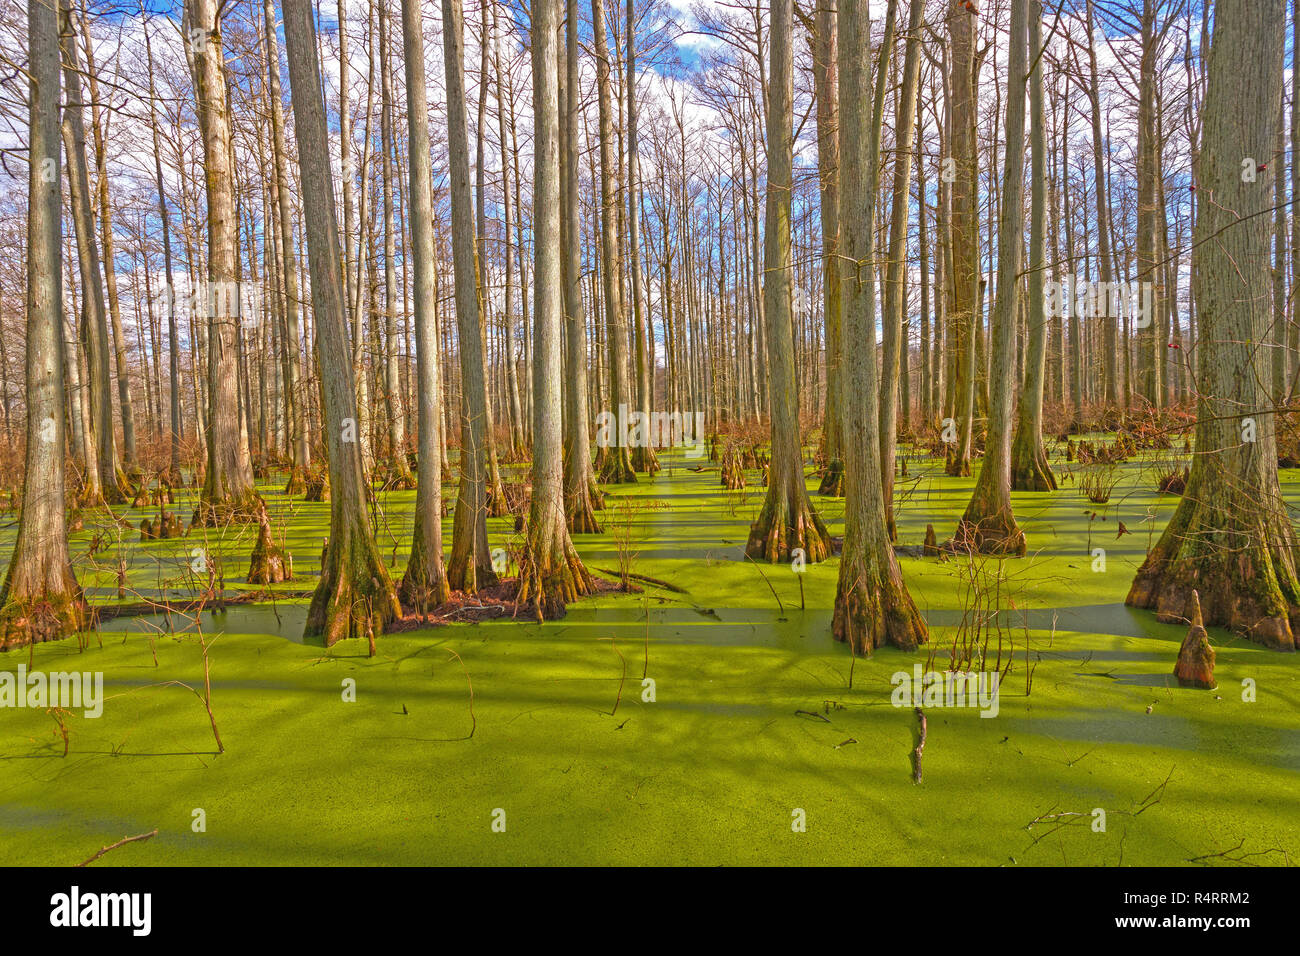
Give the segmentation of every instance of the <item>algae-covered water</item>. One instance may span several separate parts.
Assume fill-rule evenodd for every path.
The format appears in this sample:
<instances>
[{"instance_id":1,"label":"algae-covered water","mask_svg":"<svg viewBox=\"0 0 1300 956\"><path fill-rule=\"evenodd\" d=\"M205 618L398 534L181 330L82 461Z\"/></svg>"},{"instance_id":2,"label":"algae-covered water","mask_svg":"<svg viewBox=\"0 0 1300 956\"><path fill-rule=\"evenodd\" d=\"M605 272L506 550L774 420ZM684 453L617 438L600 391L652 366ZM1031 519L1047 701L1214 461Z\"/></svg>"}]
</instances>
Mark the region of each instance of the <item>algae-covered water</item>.
<instances>
[{"instance_id":1,"label":"algae-covered water","mask_svg":"<svg viewBox=\"0 0 1300 956\"><path fill-rule=\"evenodd\" d=\"M121 846L96 864L766 864L1077 865L1288 864L1300 856L1300 661L1215 630L1217 691L1182 690L1171 675L1183 628L1122 606L1134 572L1177 500L1156 494L1156 474L1185 458L1170 451L1125 462L1109 503L1090 505L1054 448L1061 491L1013 496L1031 553L998 565L902 556L903 575L931 627L931 647L913 655L886 648L856 661L829 635L838 559L796 573L789 565L757 565L742 556L747 529L764 490L722 491L714 466L669 452L657 478L609 490L605 535L576 538L588 567L615 570L630 551L633 571L678 586L581 600L559 622L487 621L381 636L374 659L357 640L326 649L301 642L306 590L314 586L329 510L264 488L278 533L285 533L298 579L278 587L274 604L109 620L94 634L0 656L0 669L103 673L103 716L0 708L0 863L73 864L125 836L158 830L154 838ZM97 604L192 595L205 578L204 552L218 559L229 594L241 589L254 530L141 544L137 536L90 514L72 542L81 578ZM996 710L928 704L921 783L913 781L917 718L911 706L894 706L892 675L930 664L942 670L980 612L968 599L970 575L999 590L1002 680ZM943 476L940 461L914 451L897 489L900 545L919 546L928 522L949 536L974 483ZM414 492L381 494L376 536L399 576L405 562ZM200 632L208 649L212 710L226 752L218 754L206 709ZM492 547L517 548L512 518L491 520ZM842 534L842 501L814 498L834 535ZM12 550L13 518L0 527L0 554ZM1282 473L1289 501L1300 503L1295 473ZM984 667L997 664L995 634Z\"/></svg>"}]
</instances>

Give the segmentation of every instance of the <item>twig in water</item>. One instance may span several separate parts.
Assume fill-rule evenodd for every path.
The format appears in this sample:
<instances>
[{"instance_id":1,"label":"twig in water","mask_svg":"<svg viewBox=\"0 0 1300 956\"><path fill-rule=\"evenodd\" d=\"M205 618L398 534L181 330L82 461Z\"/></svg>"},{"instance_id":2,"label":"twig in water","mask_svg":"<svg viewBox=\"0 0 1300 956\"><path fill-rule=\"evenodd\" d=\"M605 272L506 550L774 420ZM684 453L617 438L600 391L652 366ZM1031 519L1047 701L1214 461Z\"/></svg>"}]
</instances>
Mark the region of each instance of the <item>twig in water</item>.
<instances>
[{"instance_id":1,"label":"twig in water","mask_svg":"<svg viewBox=\"0 0 1300 956\"><path fill-rule=\"evenodd\" d=\"M83 862L75 865L78 867L84 867L103 856L108 852L129 843L143 841L157 835L158 831L156 828L148 833L139 834L134 836L125 837L113 844L103 847L91 857Z\"/></svg>"}]
</instances>

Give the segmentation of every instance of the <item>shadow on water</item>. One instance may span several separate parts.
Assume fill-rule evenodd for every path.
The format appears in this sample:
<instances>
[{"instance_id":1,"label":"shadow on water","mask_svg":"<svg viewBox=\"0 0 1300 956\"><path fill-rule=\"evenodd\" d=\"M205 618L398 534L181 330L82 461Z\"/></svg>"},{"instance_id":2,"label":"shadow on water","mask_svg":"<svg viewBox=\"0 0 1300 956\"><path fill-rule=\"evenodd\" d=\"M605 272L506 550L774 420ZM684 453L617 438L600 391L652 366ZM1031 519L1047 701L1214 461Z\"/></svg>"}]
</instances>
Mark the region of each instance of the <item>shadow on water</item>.
<instances>
[{"instance_id":1,"label":"shadow on water","mask_svg":"<svg viewBox=\"0 0 1300 956\"><path fill-rule=\"evenodd\" d=\"M223 611L204 610L201 622L203 633L211 635L226 634L269 635L282 637L294 643L304 644L303 634L308 608L304 603L271 605L267 604L236 606ZM103 622L99 629L105 633L150 634L194 632L193 617L176 613L121 617Z\"/></svg>"}]
</instances>

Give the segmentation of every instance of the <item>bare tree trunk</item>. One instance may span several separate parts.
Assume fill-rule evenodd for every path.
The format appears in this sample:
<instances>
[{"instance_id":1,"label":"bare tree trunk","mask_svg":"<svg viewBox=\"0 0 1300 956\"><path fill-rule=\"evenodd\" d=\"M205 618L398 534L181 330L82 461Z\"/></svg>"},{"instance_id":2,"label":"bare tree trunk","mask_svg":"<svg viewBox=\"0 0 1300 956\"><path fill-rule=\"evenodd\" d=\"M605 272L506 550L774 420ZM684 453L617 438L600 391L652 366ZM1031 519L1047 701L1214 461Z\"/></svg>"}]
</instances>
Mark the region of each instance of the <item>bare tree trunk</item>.
<instances>
[{"instance_id":1,"label":"bare tree trunk","mask_svg":"<svg viewBox=\"0 0 1300 956\"><path fill-rule=\"evenodd\" d=\"M167 480L173 484L181 482L180 458L182 435L181 390L179 363L179 347L169 217L162 168L158 126L154 110L155 99L154 68L149 30L146 23L143 28L148 66L150 121L153 143L155 181L158 197L164 254L165 284L162 300L167 313L169 356L170 455Z\"/></svg>"},{"instance_id":2,"label":"bare tree trunk","mask_svg":"<svg viewBox=\"0 0 1300 956\"><path fill-rule=\"evenodd\" d=\"M221 525L233 520L254 520L264 507L254 485L251 463L241 440L236 334L241 311L237 280L237 254L233 172L230 157L231 126L227 105L225 69L217 0L186 0L185 26L193 63L193 78L202 135L208 212L208 287L198 300L205 303L208 322L208 466L194 522L202 526Z\"/></svg>"},{"instance_id":3,"label":"bare tree trunk","mask_svg":"<svg viewBox=\"0 0 1300 956\"><path fill-rule=\"evenodd\" d=\"M786 560L798 549L809 564L823 560L830 554L830 535L811 503L804 480L794 363L790 257L793 166L793 66L791 42L792 0L771 0L770 85L767 122L768 166L764 244L764 309L768 332L768 357L770 362L771 456L768 487L763 507L749 531L746 554L771 561Z\"/></svg>"},{"instance_id":4,"label":"bare tree trunk","mask_svg":"<svg viewBox=\"0 0 1300 956\"><path fill-rule=\"evenodd\" d=\"M600 181L600 265L608 342L609 380L609 414L622 421L630 397L626 379L628 359L627 324L622 302L621 270L617 232L618 204L615 182L617 160L614 145L614 108L610 86L610 54L606 35L604 0L592 0L593 34L596 63L599 116ZM636 477L621 427L612 444L602 442L597 454L596 467L602 482L612 483L636 482Z\"/></svg>"},{"instance_id":5,"label":"bare tree trunk","mask_svg":"<svg viewBox=\"0 0 1300 956\"><path fill-rule=\"evenodd\" d=\"M97 473L92 480L88 473L83 499L87 505L123 503L126 499L123 484L124 476L119 474L112 403L108 321L103 290L100 252L93 225L92 203L86 159L81 73L77 47L73 34L68 0L61 0L60 6L67 104L63 118L63 136L68 167L70 202L76 237L82 284L82 309L81 336L87 359L87 383L96 453Z\"/></svg>"},{"instance_id":6,"label":"bare tree trunk","mask_svg":"<svg viewBox=\"0 0 1300 956\"><path fill-rule=\"evenodd\" d=\"M843 324L844 341L859 345L844 352L839 400L844 429L845 483L845 537L839 572L832 625L833 637L848 644L855 654L868 654L885 643L910 650L927 641L927 628L906 588L886 529L879 457L878 414L879 387L876 368L875 243L874 224L878 191L880 128L870 117L868 104L872 101L869 0L838 0L839 47L840 157Z\"/></svg>"},{"instance_id":7,"label":"bare tree trunk","mask_svg":"<svg viewBox=\"0 0 1300 956\"><path fill-rule=\"evenodd\" d=\"M952 269L949 275L949 313L954 333L953 419L958 432L957 445L946 464L948 475L969 476L974 438L976 333L979 307L978 169L974 130L976 99L974 83L975 59L974 43L975 17L971 5L963 0L950 0L948 23L952 55L951 72L951 160L943 174L951 186L952 208L950 217Z\"/></svg>"},{"instance_id":8,"label":"bare tree trunk","mask_svg":"<svg viewBox=\"0 0 1300 956\"><path fill-rule=\"evenodd\" d=\"M924 0L911 0L903 69L903 80L898 106L889 244L886 263L882 329L882 372L879 417L880 456L886 523L891 542L897 538L893 506L900 363L907 364L907 343L903 331L908 310L907 275L907 240L911 192L911 171L920 63L920 48ZM908 401L909 389L904 388L904 402Z\"/></svg>"},{"instance_id":9,"label":"bare tree trunk","mask_svg":"<svg viewBox=\"0 0 1300 956\"><path fill-rule=\"evenodd\" d=\"M297 261L293 243L294 233L291 212L291 199L281 86L274 0L264 0L264 40L267 52L273 161L276 184L281 266L285 290L284 324L288 356L285 406L291 438L291 464L285 494L300 494L304 487L304 473L311 463L303 407L306 398L301 384L299 312L301 305L297 273Z\"/></svg>"},{"instance_id":10,"label":"bare tree trunk","mask_svg":"<svg viewBox=\"0 0 1300 956\"><path fill-rule=\"evenodd\" d=\"M321 371L325 441L330 472L330 535L319 581L308 611L305 636L323 637L327 647L344 638L365 636L371 639L401 614L396 594L367 522L364 483L356 431L357 407L341 282L338 228L312 5L306 0L284 0L284 26L307 237L316 344Z\"/></svg>"},{"instance_id":11,"label":"bare tree trunk","mask_svg":"<svg viewBox=\"0 0 1300 956\"><path fill-rule=\"evenodd\" d=\"M1297 577L1297 540L1280 491L1267 359L1258 344L1265 341L1271 310L1268 276L1271 187L1278 165L1270 163L1254 182L1242 182L1241 159L1267 156L1276 144L1278 105L1282 90L1285 0L1260 0L1216 6L1204 107L1202 148L1197 159L1197 221L1194 244L1199 260L1192 284L1200 321L1196 447L1187 488L1163 534L1138 571L1125 603L1156 610L1159 621L1183 621L1192 591L1198 591L1205 625L1223 625L1273 649L1294 650L1300 619L1300 581Z\"/></svg>"},{"instance_id":12,"label":"bare tree trunk","mask_svg":"<svg viewBox=\"0 0 1300 956\"><path fill-rule=\"evenodd\" d=\"M402 0L402 25L409 130L411 231L414 262L414 313L415 317L418 405L418 477L411 554L399 591L405 602L423 612L445 602L451 595L443 563L440 434L441 406L434 318L436 311L436 264L433 231L432 183L421 5L418 0Z\"/></svg>"},{"instance_id":13,"label":"bare tree trunk","mask_svg":"<svg viewBox=\"0 0 1300 956\"><path fill-rule=\"evenodd\" d=\"M1013 384L1016 327L1020 289L1019 275L1023 257L1024 125L1027 54L1027 0L1011 0L1008 64L1009 78L1005 118L1006 141L998 248L998 278L990 334L990 393L987 443L976 485L952 543L954 547L984 552L1025 554L1025 536L1016 523L1010 497ZM1040 384L1041 388L1041 346L1040 342Z\"/></svg>"},{"instance_id":14,"label":"bare tree trunk","mask_svg":"<svg viewBox=\"0 0 1300 956\"><path fill-rule=\"evenodd\" d=\"M1090 99L1092 126L1094 173L1094 195L1096 200L1099 274L1101 282L1109 289L1112 278L1109 205L1109 193L1103 160L1104 153L1096 52L1096 46L1093 39L1093 0L1086 0L1086 14L1085 22L1089 55L1089 83L1085 88ZM1112 410L1119 404L1118 380L1116 363L1118 348L1118 318L1110 308L1103 317L1102 358L1104 401Z\"/></svg>"},{"instance_id":15,"label":"bare tree trunk","mask_svg":"<svg viewBox=\"0 0 1300 956\"><path fill-rule=\"evenodd\" d=\"M1048 275L1046 247L1046 122L1043 97L1043 64L1041 28L1042 0L1030 0L1029 21L1029 54L1034 60L1030 83L1031 151L1031 221L1028 272L1028 340L1025 359L1025 370L1011 455L1012 489L1026 491L1055 491L1056 483L1042 440L1044 377L1047 328L1051 320L1045 307L1044 284Z\"/></svg>"},{"instance_id":16,"label":"bare tree trunk","mask_svg":"<svg viewBox=\"0 0 1300 956\"><path fill-rule=\"evenodd\" d=\"M409 489L415 485L406 460L402 394L397 349L398 336L397 315L399 304L396 271L396 239L397 227L394 221L393 117L394 111L390 49L391 45L388 5L381 2L378 7L380 49L381 99L380 115L382 160L381 164L383 213L385 287L383 348L382 352L384 392L388 446L388 472L386 484L392 488Z\"/></svg>"},{"instance_id":17,"label":"bare tree trunk","mask_svg":"<svg viewBox=\"0 0 1300 956\"><path fill-rule=\"evenodd\" d=\"M817 101L817 131L822 247L823 306L825 329L825 364L826 384L821 451L825 462L825 470L819 489L821 495L840 496L843 492L843 427L840 415L840 364L842 360L840 265L839 260L839 109L837 59L838 53L836 11L832 0L821 0L817 5L813 46L813 70Z\"/></svg>"},{"instance_id":18,"label":"bare tree trunk","mask_svg":"<svg viewBox=\"0 0 1300 956\"><path fill-rule=\"evenodd\" d=\"M81 34L86 56L86 72L91 101L91 124L96 162L99 221L108 309L117 377L118 397L122 423L125 477L132 480L138 477L134 416L116 275L112 222L109 200L109 179L106 161L106 134L103 128L97 75L85 4L82 0L80 20Z\"/></svg>"},{"instance_id":19,"label":"bare tree trunk","mask_svg":"<svg viewBox=\"0 0 1300 956\"><path fill-rule=\"evenodd\" d=\"M562 459L561 332L564 313L560 252L560 215L559 110L557 58L558 0L534 0L532 7L532 48L534 112L534 229L536 237L534 253L534 389L535 393L533 481L525 554L522 562L518 602L534 601L538 620L562 617L567 603L591 590L591 580L574 547L567 531L562 482Z\"/></svg>"},{"instance_id":20,"label":"bare tree trunk","mask_svg":"<svg viewBox=\"0 0 1300 956\"><path fill-rule=\"evenodd\" d=\"M569 531L573 533L601 533L601 528L594 514L603 504L592 464L589 429L590 416L587 374L588 340L581 281L581 234L578 179L579 57L577 0L567 0L565 68L560 126L562 175L561 247L564 251L563 269L566 340L567 411L565 423L567 429L564 468L565 513Z\"/></svg>"},{"instance_id":21,"label":"bare tree trunk","mask_svg":"<svg viewBox=\"0 0 1300 956\"><path fill-rule=\"evenodd\" d=\"M18 535L0 593L0 649L62 637L84 626L85 604L70 561L65 510L64 346L62 316L61 182L59 156L60 23L55 7L46 0L28 0L29 154L27 245L26 458Z\"/></svg>"},{"instance_id":22,"label":"bare tree trunk","mask_svg":"<svg viewBox=\"0 0 1300 956\"><path fill-rule=\"evenodd\" d=\"M632 463L635 470L652 475L661 469L657 456L650 439L650 405L655 359L651 340L647 341L647 325L641 261L640 215L641 187L638 148L638 129L636 45L637 40L634 0L626 0L627 60L626 73L628 242L631 278L635 368L637 376L636 391L637 404L646 432L646 440L637 444L632 451Z\"/></svg>"},{"instance_id":23,"label":"bare tree trunk","mask_svg":"<svg viewBox=\"0 0 1300 956\"><path fill-rule=\"evenodd\" d=\"M487 484L486 480L487 418L483 358L483 329L475 264L474 208L470 185L464 78L463 14L460 0L442 0L444 57L447 90L449 167L451 182L453 255L462 389L462 413L459 487L453 525L453 543L448 572L451 588L469 593L496 583L487 543Z\"/></svg>"}]
</instances>

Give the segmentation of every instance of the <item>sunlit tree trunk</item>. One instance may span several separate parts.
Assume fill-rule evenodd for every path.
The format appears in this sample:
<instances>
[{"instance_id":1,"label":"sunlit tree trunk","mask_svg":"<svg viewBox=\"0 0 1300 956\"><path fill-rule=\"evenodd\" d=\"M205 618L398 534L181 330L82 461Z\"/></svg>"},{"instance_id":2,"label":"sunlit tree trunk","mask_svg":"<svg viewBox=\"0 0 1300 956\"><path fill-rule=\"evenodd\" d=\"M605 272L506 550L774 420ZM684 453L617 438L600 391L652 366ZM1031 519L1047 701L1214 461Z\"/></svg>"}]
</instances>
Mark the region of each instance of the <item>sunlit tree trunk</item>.
<instances>
[{"instance_id":1,"label":"sunlit tree trunk","mask_svg":"<svg viewBox=\"0 0 1300 956\"><path fill-rule=\"evenodd\" d=\"M927 628L905 586L886 528L879 456L878 413L879 386L876 365L875 228L881 129L871 117L869 0L839 0L837 13L839 30L840 157L843 324L844 341L858 343L858 347L844 351L839 400L844 429L845 491L845 537L839 571L832 624L833 637L848 644L855 654L868 654L885 643L911 650L927 640Z\"/></svg>"},{"instance_id":2,"label":"sunlit tree trunk","mask_svg":"<svg viewBox=\"0 0 1300 956\"><path fill-rule=\"evenodd\" d=\"M627 325L622 303L621 274L617 228L619 202L615 185L617 160L614 139L614 107L610 86L611 69L603 0L592 0L593 40L595 47L599 121L600 181L600 267L604 305L609 367L609 414L618 417L622 407L628 406L630 397L627 379L628 354ZM609 483L635 482L636 478L623 434L617 434L609 445L602 444L597 454L596 465L601 481Z\"/></svg>"},{"instance_id":3,"label":"sunlit tree trunk","mask_svg":"<svg viewBox=\"0 0 1300 956\"><path fill-rule=\"evenodd\" d=\"M989 417L986 447L975 487L952 544L956 547L984 552L1024 554L1025 536L1016 523L1011 504L1011 470L1012 406L1014 398L1015 337L1020 294L1020 271L1023 260L1024 123L1027 58L1027 0L1011 0L1008 64L1009 77L1005 119L1006 141L998 242L998 277L990 334L990 384Z\"/></svg>"},{"instance_id":4,"label":"sunlit tree trunk","mask_svg":"<svg viewBox=\"0 0 1300 956\"><path fill-rule=\"evenodd\" d=\"M411 554L399 591L405 602L423 611L445 602L450 594L443 561L440 433L441 401L438 368L436 361L437 342L434 321L437 306L435 286L436 263L433 230L432 179L421 6L419 0L402 0L402 30L406 80L410 159L410 198L412 253L414 258L414 310L416 341L418 425L418 477Z\"/></svg>"},{"instance_id":5,"label":"sunlit tree trunk","mask_svg":"<svg viewBox=\"0 0 1300 956\"><path fill-rule=\"evenodd\" d=\"M1028 338L1025 357L1025 371L1011 456L1012 489L1028 491L1055 491L1056 484L1042 439L1045 356L1048 324L1052 321L1045 307L1044 285L1049 275L1046 248L1046 123L1043 95L1043 65L1041 28L1042 0L1030 0L1029 23L1029 55L1034 61L1030 82L1031 166L1031 219L1028 269Z\"/></svg>"},{"instance_id":6,"label":"sunlit tree trunk","mask_svg":"<svg viewBox=\"0 0 1300 956\"><path fill-rule=\"evenodd\" d=\"M460 0L442 0L444 59L446 73L450 186L452 205L452 239L462 387L462 413L459 487L453 523L453 542L448 571L451 588L471 593L496 582L487 542L487 484L486 479L487 423L483 357L483 336L475 261L474 210L470 182L464 77L463 13Z\"/></svg>"},{"instance_id":7,"label":"sunlit tree trunk","mask_svg":"<svg viewBox=\"0 0 1300 956\"><path fill-rule=\"evenodd\" d=\"M602 505L602 496L596 481L591 457L589 427L590 417L587 371L588 353L587 323L582 292L578 171L578 127L580 112L578 18L577 0L567 0L565 68L560 123L562 176L561 181L561 240L565 306L567 401L564 473L565 512L570 533L599 533L601 528L594 514Z\"/></svg>"},{"instance_id":8,"label":"sunlit tree trunk","mask_svg":"<svg viewBox=\"0 0 1300 956\"><path fill-rule=\"evenodd\" d=\"M207 289L198 297L208 320L208 464L194 523L201 525L220 525L232 520L252 520L264 507L254 487L251 463L241 440L236 332L240 314L237 280L237 256L234 182L230 150L231 128L227 104L225 68L217 0L187 0L185 23L193 66L193 78L203 144L208 228Z\"/></svg>"},{"instance_id":9,"label":"sunlit tree trunk","mask_svg":"<svg viewBox=\"0 0 1300 956\"><path fill-rule=\"evenodd\" d=\"M790 254L791 232L791 192L793 177L793 67L791 38L792 0L771 0L770 82L767 122L768 164L764 250L764 311L767 323L770 370L771 456L768 487L764 503L749 532L746 554L771 561L788 560L797 548L808 563L824 560L830 553L829 533L810 501L804 479L794 362Z\"/></svg>"},{"instance_id":10,"label":"sunlit tree trunk","mask_svg":"<svg viewBox=\"0 0 1300 956\"><path fill-rule=\"evenodd\" d=\"M325 441L330 473L330 535L318 584L309 607L305 635L323 638L327 647L347 637L374 637L401 613L396 594L368 524L360 451L356 431L357 409L344 303L335 200L312 5L306 0L284 0L284 24L308 250L316 346L321 372Z\"/></svg>"},{"instance_id":11,"label":"sunlit tree trunk","mask_svg":"<svg viewBox=\"0 0 1300 956\"><path fill-rule=\"evenodd\" d=\"M1242 157L1265 157L1276 144L1278 105L1282 90L1285 0L1259 0L1216 6L1203 115L1203 140L1197 163L1197 219L1194 240L1198 264L1192 280L1199 321L1196 446L1187 488L1163 533L1140 568L1127 597L1128 605L1156 609L1158 620L1182 621L1193 590L1198 592L1205 625L1225 625L1270 648L1294 651L1300 619L1300 582L1297 578L1297 540L1280 491L1267 355L1261 348L1271 317L1269 272L1272 187L1278 164L1271 163L1250 182L1242 182Z\"/></svg>"},{"instance_id":12,"label":"sunlit tree trunk","mask_svg":"<svg viewBox=\"0 0 1300 956\"><path fill-rule=\"evenodd\" d=\"M572 543L567 529L562 481L562 361L560 341L564 314L560 250L560 211L559 110L557 56L558 0L533 0L531 36L533 76L534 151L534 228L536 235L534 254L534 450L532 470L533 486L518 597L519 602L533 601L539 621L563 616L567 603L591 590L591 580Z\"/></svg>"},{"instance_id":13,"label":"sunlit tree trunk","mask_svg":"<svg viewBox=\"0 0 1300 956\"><path fill-rule=\"evenodd\" d=\"M18 534L0 593L0 648L55 639L79 629L84 623L85 604L71 564L68 546L64 488L65 418L63 313L59 104L60 90L60 38L58 13L48 0L29 0L27 12L28 52L26 68L29 94L29 153L27 243L26 455Z\"/></svg>"}]
</instances>

